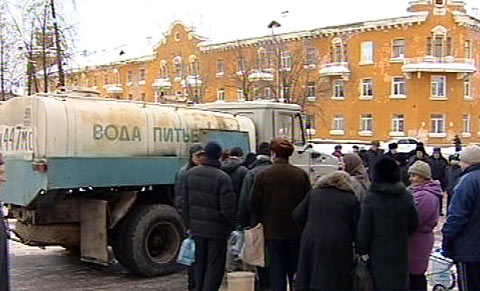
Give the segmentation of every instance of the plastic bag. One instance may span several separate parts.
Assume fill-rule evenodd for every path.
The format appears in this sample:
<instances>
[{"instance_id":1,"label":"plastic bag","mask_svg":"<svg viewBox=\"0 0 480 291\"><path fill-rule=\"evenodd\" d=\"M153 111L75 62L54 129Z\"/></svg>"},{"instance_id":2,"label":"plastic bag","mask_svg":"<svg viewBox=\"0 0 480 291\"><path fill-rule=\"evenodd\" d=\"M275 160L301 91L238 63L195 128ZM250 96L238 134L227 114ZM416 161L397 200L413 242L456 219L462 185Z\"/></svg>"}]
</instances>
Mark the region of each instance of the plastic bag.
<instances>
[{"instance_id":1,"label":"plastic bag","mask_svg":"<svg viewBox=\"0 0 480 291\"><path fill-rule=\"evenodd\" d=\"M361 291L374 290L374 283L373 276L369 267L369 262L364 260L359 256L356 257L354 272L353 270L353 290L357 291Z\"/></svg>"},{"instance_id":2,"label":"plastic bag","mask_svg":"<svg viewBox=\"0 0 480 291\"><path fill-rule=\"evenodd\" d=\"M179 263L187 266L191 266L195 261L195 243L192 237L187 237L189 238L184 239L182 243L178 254L177 261Z\"/></svg>"},{"instance_id":3,"label":"plastic bag","mask_svg":"<svg viewBox=\"0 0 480 291\"><path fill-rule=\"evenodd\" d=\"M243 247L244 243L244 235L243 231L238 230L231 232L228 242L228 252L233 255L238 256L240 253Z\"/></svg>"},{"instance_id":4,"label":"plastic bag","mask_svg":"<svg viewBox=\"0 0 480 291\"><path fill-rule=\"evenodd\" d=\"M244 237L244 245L241 251L239 256L241 260L248 264L256 266L265 267L265 261L264 240L263 225L260 223L254 227L250 229L245 230Z\"/></svg>"}]
</instances>

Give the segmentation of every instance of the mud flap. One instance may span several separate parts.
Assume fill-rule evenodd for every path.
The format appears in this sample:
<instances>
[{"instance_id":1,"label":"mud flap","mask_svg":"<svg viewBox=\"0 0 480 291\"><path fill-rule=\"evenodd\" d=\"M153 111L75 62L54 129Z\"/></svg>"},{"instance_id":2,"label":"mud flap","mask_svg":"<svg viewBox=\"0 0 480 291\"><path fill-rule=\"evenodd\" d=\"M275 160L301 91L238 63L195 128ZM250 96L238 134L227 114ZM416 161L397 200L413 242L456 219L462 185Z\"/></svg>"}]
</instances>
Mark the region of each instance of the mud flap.
<instances>
[{"instance_id":1,"label":"mud flap","mask_svg":"<svg viewBox=\"0 0 480 291\"><path fill-rule=\"evenodd\" d=\"M98 263L96 264L108 265L107 232L107 201L101 200L82 200L80 206L80 223L81 245L81 260L84 261Z\"/></svg>"}]
</instances>

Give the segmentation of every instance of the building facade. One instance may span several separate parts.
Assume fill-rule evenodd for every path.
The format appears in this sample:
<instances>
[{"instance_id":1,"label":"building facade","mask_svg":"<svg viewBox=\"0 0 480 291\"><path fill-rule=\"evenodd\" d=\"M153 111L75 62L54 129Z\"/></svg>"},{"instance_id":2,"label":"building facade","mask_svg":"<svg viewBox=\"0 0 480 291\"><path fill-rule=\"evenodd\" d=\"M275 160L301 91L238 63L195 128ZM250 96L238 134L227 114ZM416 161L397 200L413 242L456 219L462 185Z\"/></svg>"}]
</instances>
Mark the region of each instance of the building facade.
<instances>
[{"instance_id":1,"label":"building facade","mask_svg":"<svg viewBox=\"0 0 480 291\"><path fill-rule=\"evenodd\" d=\"M276 22L271 23L272 34L268 36L211 44L180 22L173 23L160 42L155 45L151 54L143 57L76 69L69 72L67 82L71 85L92 87L113 98L138 100L152 102L182 102L245 101L259 99L269 99L280 102L294 102L304 106L312 137L335 139L388 139L392 137L411 136L432 144L449 144L455 135L459 135L464 143L480 142L480 77L477 66L480 61L480 20L466 13L464 0L416 0L410 2L407 16L328 27L275 35Z\"/></svg>"}]
</instances>

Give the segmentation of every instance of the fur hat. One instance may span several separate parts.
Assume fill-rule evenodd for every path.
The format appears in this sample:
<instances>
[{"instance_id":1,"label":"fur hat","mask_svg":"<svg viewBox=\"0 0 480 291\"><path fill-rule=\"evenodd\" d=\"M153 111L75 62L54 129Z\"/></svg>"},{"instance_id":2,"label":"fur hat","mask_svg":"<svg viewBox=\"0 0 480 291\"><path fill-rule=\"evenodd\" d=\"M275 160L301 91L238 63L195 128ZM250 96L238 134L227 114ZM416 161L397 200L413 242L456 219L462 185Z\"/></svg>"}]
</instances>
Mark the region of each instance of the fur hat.
<instances>
[{"instance_id":1,"label":"fur hat","mask_svg":"<svg viewBox=\"0 0 480 291\"><path fill-rule=\"evenodd\" d=\"M222 154L222 149L220 145L216 142L214 141L212 141L208 143L207 144L205 147L205 152L207 157L212 159L219 160Z\"/></svg>"},{"instance_id":2,"label":"fur hat","mask_svg":"<svg viewBox=\"0 0 480 291\"><path fill-rule=\"evenodd\" d=\"M265 155L270 156L270 144L267 142L262 142L258 147L256 154L259 155Z\"/></svg>"},{"instance_id":3,"label":"fur hat","mask_svg":"<svg viewBox=\"0 0 480 291\"><path fill-rule=\"evenodd\" d=\"M476 146L469 146L465 148L460 152L459 160L471 165L473 165L480 164L480 147Z\"/></svg>"},{"instance_id":4,"label":"fur hat","mask_svg":"<svg viewBox=\"0 0 480 291\"><path fill-rule=\"evenodd\" d=\"M328 174L320 177L315 183L315 188L319 188L334 187L338 189L350 192L355 193L355 188L352 183L352 180L350 176L347 172L341 171L335 171L333 172Z\"/></svg>"},{"instance_id":5,"label":"fur hat","mask_svg":"<svg viewBox=\"0 0 480 291\"><path fill-rule=\"evenodd\" d=\"M277 157L281 157L285 158L291 156L294 150L294 148L292 144L288 139L284 138L276 138L270 142L270 149L274 152L275 152Z\"/></svg>"},{"instance_id":6,"label":"fur hat","mask_svg":"<svg viewBox=\"0 0 480 291\"><path fill-rule=\"evenodd\" d=\"M431 180L432 178L431 169L429 164L423 161L419 161L418 159L413 165L409 167L408 172L410 174L415 174L423 177L428 180Z\"/></svg>"},{"instance_id":7,"label":"fur hat","mask_svg":"<svg viewBox=\"0 0 480 291\"><path fill-rule=\"evenodd\" d=\"M400 169L397 163L394 159L387 157L382 157L378 162L374 164L373 169L373 179L372 177L373 182L382 183L395 183L400 181Z\"/></svg>"},{"instance_id":8,"label":"fur hat","mask_svg":"<svg viewBox=\"0 0 480 291\"><path fill-rule=\"evenodd\" d=\"M374 146L379 147L380 146L380 142L377 140L373 140L372 142L371 140L371 145Z\"/></svg>"},{"instance_id":9,"label":"fur hat","mask_svg":"<svg viewBox=\"0 0 480 291\"><path fill-rule=\"evenodd\" d=\"M192 155L197 154L201 152L204 152L204 147L200 144L195 144L190 147L189 152L190 156L194 156Z\"/></svg>"},{"instance_id":10,"label":"fur hat","mask_svg":"<svg viewBox=\"0 0 480 291\"><path fill-rule=\"evenodd\" d=\"M243 155L243 150L239 147L235 147L230 150L230 156L238 157L242 157Z\"/></svg>"},{"instance_id":11,"label":"fur hat","mask_svg":"<svg viewBox=\"0 0 480 291\"><path fill-rule=\"evenodd\" d=\"M389 144L388 145L389 150L396 149L398 148L398 144L394 142Z\"/></svg>"}]
</instances>

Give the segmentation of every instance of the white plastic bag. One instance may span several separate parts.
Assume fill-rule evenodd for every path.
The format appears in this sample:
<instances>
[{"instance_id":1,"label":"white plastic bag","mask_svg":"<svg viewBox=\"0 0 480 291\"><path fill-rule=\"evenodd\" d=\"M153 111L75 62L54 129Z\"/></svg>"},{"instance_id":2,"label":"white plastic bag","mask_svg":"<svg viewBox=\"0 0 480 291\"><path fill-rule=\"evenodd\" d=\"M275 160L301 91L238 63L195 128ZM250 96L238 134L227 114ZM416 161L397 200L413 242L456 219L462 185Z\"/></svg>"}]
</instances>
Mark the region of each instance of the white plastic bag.
<instances>
[{"instance_id":1,"label":"white plastic bag","mask_svg":"<svg viewBox=\"0 0 480 291\"><path fill-rule=\"evenodd\" d=\"M177 262L184 265L189 266L191 266L195 261L195 243L192 237L187 237L189 238L184 239L181 245L177 259Z\"/></svg>"},{"instance_id":2,"label":"white plastic bag","mask_svg":"<svg viewBox=\"0 0 480 291\"><path fill-rule=\"evenodd\" d=\"M228 252L234 256L238 256L240 253L243 247L244 243L244 232L240 230L236 230L231 233L228 242Z\"/></svg>"},{"instance_id":3,"label":"white plastic bag","mask_svg":"<svg viewBox=\"0 0 480 291\"><path fill-rule=\"evenodd\" d=\"M265 259L264 240L263 225L260 223L254 227L250 229L245 230L244 235L244 245L241 251L239 256L245 263L256 266L265 267Z\"/></svg>"}]
</instances>

